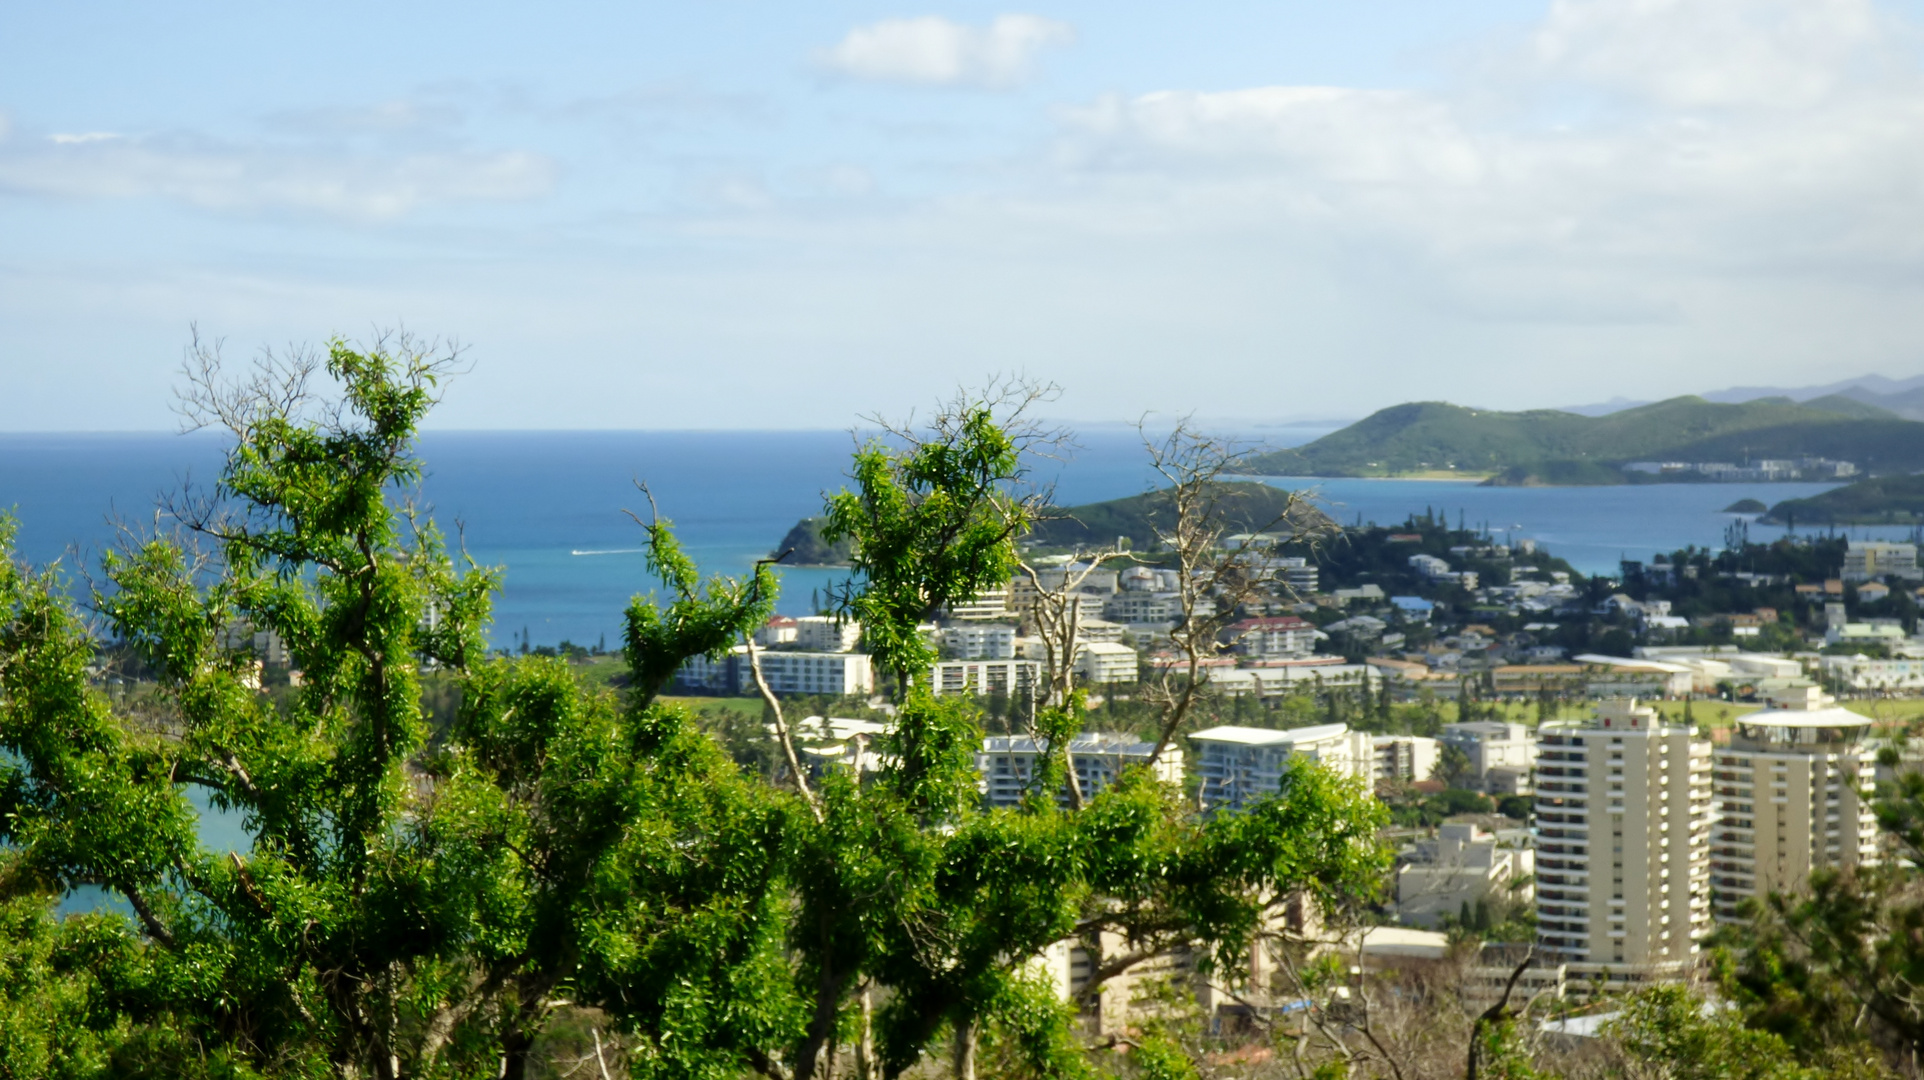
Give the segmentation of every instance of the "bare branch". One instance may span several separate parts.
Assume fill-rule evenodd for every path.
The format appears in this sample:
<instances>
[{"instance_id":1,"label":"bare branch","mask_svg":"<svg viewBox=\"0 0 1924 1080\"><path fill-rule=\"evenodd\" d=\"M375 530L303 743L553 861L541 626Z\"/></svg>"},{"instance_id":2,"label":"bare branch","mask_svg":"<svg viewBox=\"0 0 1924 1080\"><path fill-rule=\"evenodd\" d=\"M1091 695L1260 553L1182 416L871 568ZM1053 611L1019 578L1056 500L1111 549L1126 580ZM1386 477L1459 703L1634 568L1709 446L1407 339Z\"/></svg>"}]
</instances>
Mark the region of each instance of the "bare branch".
<instances>
[{"instance_id":1,"label":"bare branch","mask_svg":"<svg viewBox=\"0 0 1924 1080\"><path fill-rule=\"evenodd\" d=\"M775 733L796 787L818 823L824 820L824 812L802 769L780 701L773 692L765 678L761 663L759 648L754 641L752 632L744 632L742 639L746 647L753 679L774 720Z\"/></svg>"},{"instance_id":2,"label":"bare branch","mask_svg":"<svg viewBox=\"0 0 1924 1080\"><path fill-rule=\"evenodd\" d=\"M1185 416L1161 439L1149 435L1146 417L1138 426L1153 469L1168 486L1161 493L1165 518L1157 530L1158 540L1174 561L1180 617L1169 636L1178 653L1179 676L1165 671L1150 693L1160 699L1162 718L1152 761L1162 756L1188 721L1201 692L1205 663L1223 651L1218 639L1251 600L1277 587L1268 557L1277 545L1272 533L1281 527L1292 541L1313 537L1329 527L1329 520L1299 492L1286 492L1282 508L1264 524L1242 517L1242 536L1223 543L1236 521L1237 486L1228 483L1253 450L1200 433Z\"/></svg>"}]
</instances>

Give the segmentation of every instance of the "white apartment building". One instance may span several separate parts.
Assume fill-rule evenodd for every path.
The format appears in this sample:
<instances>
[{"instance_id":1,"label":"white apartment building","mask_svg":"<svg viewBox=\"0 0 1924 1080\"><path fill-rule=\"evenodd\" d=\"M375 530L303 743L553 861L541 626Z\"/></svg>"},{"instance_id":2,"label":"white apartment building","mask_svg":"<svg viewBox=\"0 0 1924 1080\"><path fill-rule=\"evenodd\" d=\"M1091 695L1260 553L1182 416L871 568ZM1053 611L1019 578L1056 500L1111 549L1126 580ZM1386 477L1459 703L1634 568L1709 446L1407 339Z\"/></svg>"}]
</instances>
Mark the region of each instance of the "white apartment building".
<instances>
[{"instance_id":1,"label":"white apartment building","mask_svg":"<svg viewBox=\"0 0 1924 1080\"><path fill-rule=\"evenodd\" d=\"M1109 733L1083 733L1073 738L1068 749L1083 797L1089 800L1110 786L1127 768L1150 764L1154 745L1129 735ZM983 776L986 804L996 807L1015 807L1033 782L1042 752L1035 741L1025 736L986 738L976 763ZM1180 752L1172 746L1154 764L1155 775L1165 782L1180 784L1183 773ZM1068 797L1066 787L1059 797L1066 804Z\"/></svg>"},{"instance_id":2,"label":"white apartment building","mask_svg":"<svg viewBox=\"0 0 1924 1080\"><path fill-rule=\"evenodd\" d=\"M1318 592L1320 581L1320 569L1303 556L1279 557L1271 561L1270 568L1274 576L1282 581L1293 596L1305 597Z\"/></svg>"},{"instance_id":3,"label":"white apartment building","mask_svg":"<svg viewBox=\"0 0 1924 1080\"><path fill-rule=\"evenodd\" d=\"M1053 593L1068 589L1068 600L1079 622L1101 615L1107 598L1117 590L1118 571L1099 568L1085 573L1086 566L1079 565L1075 567L1040 567L1033 581L1026 573L1019 573L1012 579L1008 588L1008 609L1025 619L1031 617L1041 589Z\"/></svg>"},{"instance_id":4,"label":"white apartment building","mask_svg":"<svg viewBox=\"0 0 1924 1080\"><path fill-rule=\"evenodd\" d=\"M1441 744L1437 739L1408 735L1387 735L1373 737L1373 779L1376 784L1399 782L1415 783L1430 780L1433 776Z\"/></svg>"},{"instance_id":5,"label":"white apartment building","mask_svg":"<svg viewBox=\"0 0 1924 1080\"><path fill-rule=\"evenodd\" d=\"M1419 574L1431 581L1441 583L1456 583L1468 590L1475 590L1478 585L1478 574L1473 571L1455 572L1451 570L1448 562L1438 557L1426 554L1417 554L1409 558L1408 565Z\"/></svg>"},{"instance_id":6,"label":"white apartment building","mask_svg":"<svg viewBox=\"0 0 1924 1080\"><path fill-rule=\"evenodd\" d=\"M1730 744L1714 752L1714 781L1720 814L1713 836L1711 858L1717 919L1734 922L1743 899L1800 889L1814 869L1869 864L1876 860L1877 828L1870 797L1875 762L1863 746L1872 719L1831 704L1814 686L1799 703L1739 716Z\"/></svg>"},{"instance_id":7,"label":"white apartment building","mask_svg":"<svg viewBox=\"0 0 1924 1080\"><path fill-rule=\"evenodd\" d=\"M1198 773L1201 779L1200 804L1205 811L1241 808L1257 799L1277 793L1293 761L1311 761L1327 766L1340 774L1371 780L1374 764L1373 740L1368 734L1351 731L1345 724L1335 723L1281 731L1229 725L1206 729L1188 736L1198 749Z\"/></svg>"},{"instance_id":8,"label":"white apartment building","mask_svg":"<svg viewBox=\"0 0 1924 1080\"><path fill-rule=\"evenodd\" d=\"M948 613L949 618L962 620L1007 618L1017 610L1012 607L1011 585L1005 584L1001 586L983 590L973 598L952 605Z\"/></svg>"},{"instance_id":9,"label":"white apartment building","mask_svg":"<svg viewBox=\"0 0 1924 1080\"><path fill-rule=\"evenodd\" d=\"M1849 540L1845 555L1841 577L1848 582L1865 582L1887 577L1903 580L1916 580L1924 578L1924 572L1919 569L1916 544L1890 542Z\"/></svg>"},{"instance_id":10,"label":"white apartment building","mask_svg":"<svg viewBox=\"0 0 1924 1080\"><path fill-rule=\"evenodd\" d=\"M1665 724L1655 710L1628 699L1602 702L1591 720L1547 723L1540 728L1535 805L1537 840L1538 946L1552 958L1605 979L1630 982L1678 978L1696 965L1700 939L1710 929L1709 836L1712 825L1711 747L1688 728Z\"/></svg>"},{"instance_id":11,"label":"white apartment building","mask_svg":"<svg viewBox=\"0 0 1924 1080\"><path fill-rule=\"evenodd\" d=\"M1823 677L1851 691L1867 692L1914 691L1924 689L1924 659L1873 659L1858 656L1823 656L1819 663Z\"/></svg>"},{"instance_id":12,"label":"white apartment building","mask_svg":"<svg viewBox=\"0 0 1924 1080\"><path fill-rule=\"evenodd\" d=\"M794 644L798 649L816 652L849 652L860 642L861 626L858 621L827 616L804 616L794 620Z\"/></svg>"},{"instance_id":13,"label":"white apartment building","mask_svg":"<svg viewBox=\"0 0 1924 1080\"><path fill-rule=\"evenodd\" d=\"M1253 696L1266 698L1287 696L1306 691L1362 687L1375 688L1383 682L1381 672L1367 664L1327 663L1320 659L1275 663L1249 667L1210 666L1204 669L1203 676L1216 691L1230 697Z\"/></svg>"},{"instance_id":14,"label":"white apartment building","mask_svg":"<svg viewBox=\"0 0 1924 1080\"><path fill-rule=\"evenodd\" d=\"M771 650L760 653L763 677L772 692L779 694L805 694L843 696L868 696L874 692L873 671L869 655L865 653L781 651ZM756 692L751 665L744 654L737 661L737 691L744 694Z\"/></svg>"},{"instance_id":15,"label":"white apartment building","mask_svg":"<svg viewBox=\"0 0 1924 1080\"><path fill-rule=\"evenodd\" d=\"M808 694L842 696L866 696L874 692L874 677L869 655L860 653L828 653L765 649L759 653L764 678L772 692L779 694ZM689 658L677 672L676 683L686 688L743 694L758 693L746 646L735 646L719 660L712 661L700 656Z\"/></svg>"},{"instance_id":16,"label":"white apartment building","mask_svg":"<svg viewBox=\"0 0 1924 1080\"><path fill-rule=\"evenodd\" d=\"M797 619L787 616L777 615L772 617L760 628L756 631L754 637L756 644L765 647L784 645L794 645L797 637Z\"/></svg>"},{"instance_id":17,"label":"white apartment building","mask_svg":"<svg viewBox=\"0 0 1924 1080\"><path fill-rule=\"evenodd\" d=\"M1134 649L1117 643L1089 642L1078 646L1075 666L1078 678L1087 684L1102 685L1121 683L1136 683L1139 679L1139 657Z\"/></svg>"},{"instance_id":18,"label":"white apartment building","mask_svg":"<svg viewBox=\"0 0 1924 1080\"><path fill-rule=\"evenodd\" d=\"M1025 699L1031 696L1042 679L1042 665L1039 661L1022 659L999 660L952 660L937 662L930 671L931 687L936 694L971 694L981 696L1004 696L1014 699Z\"/></svg>"},{"instance_id":19,"label":"white apartment building","mask_svg":"<svg viewBox=\"0 0 1924 1080\"><path fill-rule=\"evenodd\" d=\"M1153 624L1166 627L1180 620L1183 616L1180 593L1171 592L1154 592L1122 591L1108 598L1102 609L1102 615L1106 620L1128 625Z\"/></svg>"},{"instance_id":20,"label":"white apartment building","mask_svg":"<svg viewBox=\"0 0 1924 1080\"><path fill-rule=\"evenodd\" d=\"M1495 795L1529 794L1531 787L1531 777L1538 753L1538 744L1534 733L1524 725L1494 721L1476 721L1447 724L1443 728L1439 742L1460 749L1470 761L1474 788Z\"/></svg>"},{"instance_id":21,"label":"white apartment building","mask_svg":"<svg viewBox=\"0 0 1924 1080\"><path fill-rule=\"evenodd\" d=\"M1224 636L1240 654L1261 657L1307 657L1314 653L1316 640L1316 626L1296 616L1245 619L1226 628Z\"/></svg>"},{"instance_id":22,"label":"white apartment building","mask_svg":"<svg viewBox=\"0 0 1924 1080\"><path fill-rule=\"evenodd\" d=\"M950 625L942 630L942 645L952 657L964 659L1012 659L1015 655L1015 628L1005 623L973 622Z\"/></svg>"},{"instance_id":23,"label":"white apartment building","mask_svg":"<svg viewBox=\"0 0 1924 1080\"><path fill-rule=\"evenodd\" d=\"M1396 879L1397 911L1403 922L1432 929L1480 903L1495 904L1507 901L1527 903L1533 899L1532 887L1526 881L1535 870L1534 853L1527 845L1527 832L1515 838L1507 834L1502 840L1472 824L1443 824L1436 838L1416 844L1410 861L1398 869Z\"/></svg>"}]
</instances>

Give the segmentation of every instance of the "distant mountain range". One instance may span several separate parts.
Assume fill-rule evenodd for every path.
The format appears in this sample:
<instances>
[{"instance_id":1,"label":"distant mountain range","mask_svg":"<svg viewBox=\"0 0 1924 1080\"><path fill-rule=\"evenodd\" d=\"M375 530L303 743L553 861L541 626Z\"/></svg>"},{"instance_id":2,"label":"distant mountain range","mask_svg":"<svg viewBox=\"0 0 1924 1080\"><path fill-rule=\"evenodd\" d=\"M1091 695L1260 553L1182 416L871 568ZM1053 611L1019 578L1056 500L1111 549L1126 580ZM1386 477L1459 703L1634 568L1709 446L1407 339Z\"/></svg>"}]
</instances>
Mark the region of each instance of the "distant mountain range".
<instances>
[{"instance_id":1,"label":"distant mountain range","mask_svg":"<svg viewBox=\"0 0 1924 1080\"><path fill-rule=\"evenodd\" d=\"M1304 446L1264 454L1251 462L1250 472L1261 475L1362 476L1486 474L1499 484L1619 484L1634 480L1620 466L1633 461L1731 462L1810 457L1850 461L1867 470L1909 472L1924 469L1924 424L1846 393L1830 393L1799 402L1783 394L1732 403L1687 396L1592 416L1559 410L1500 412L1431 401L1394 406ZM1924 379L1916 386L1924 400Z\"/></svg>"},{"instance_id":2,"label":"distant mountain range","mask_svg":"<svg viewBox=\"0 0 1924 1080\"><path fill-rule=\"evenodd\" d=\"M1697 395L1705 400L1720 403L1743 403L1762 399L1783 398L1807 404L1823 398L1841 397L1884 410L1904 419L1924 421L1924 375L1899 380L1873 374L1820 385L1793 388L1771 387L1734 387ZM1618 397L1602 403L1566 407L1562 411L1595 417L1607 415L1651 403Z\"/></svg>"}]
</instances>

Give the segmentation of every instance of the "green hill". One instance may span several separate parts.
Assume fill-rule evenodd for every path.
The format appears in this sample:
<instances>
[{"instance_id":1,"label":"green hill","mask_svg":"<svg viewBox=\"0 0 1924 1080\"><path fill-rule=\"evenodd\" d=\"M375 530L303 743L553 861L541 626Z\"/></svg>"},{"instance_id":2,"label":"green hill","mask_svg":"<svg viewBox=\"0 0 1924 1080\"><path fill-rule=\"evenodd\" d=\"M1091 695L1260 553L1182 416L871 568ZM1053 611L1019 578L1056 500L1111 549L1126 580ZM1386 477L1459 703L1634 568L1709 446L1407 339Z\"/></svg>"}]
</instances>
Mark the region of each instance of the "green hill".
<instances>
[{"instance_id":1,"label":"green hill","mask_svg":"<svg viewBox=\"0 0 1924 1080\"><path fill-rule=\"evenodd\" d=\"M1870 478L1811 497L1780 502L1759 520L1766 523L1818 526L1829 525L1915 524L1924 522L1924 475L1913 474Z\"/></svg>"},{"instance_id":2,"label":"green hill","mask_svg":"<svg viewBox=\"0 0 1924 1080\"><path fill-rule=\"evenodd\" d=\"M1899 419L1867 419L1842 422L1823 420L1804 421L1720 435L1682 444L1670 453L1679 460L1704 461L1741 461L1747 458L1794 458L1808 455L1850 461L1866 472L1907 472L1924 470L1924 423Z\"/></svg>"},{"instance_id":3,"label":"green hill","mask_svg":"<svg viewBox=\"0 0 1924 1080\"><path fill-rule=\"evenodd\" d=\"M1898 414L1888 409L1839 394L1832 394L1802 402L1804 408L1821 410L1852 418L1885 420L1904 419Z\"/></svg>"},{"instance_id":4,"label":"green hill","mask_svg":"<svg viewBox=\"0 0 1924 1080\"><path fill-rule=\"evenodd\" d=\"M1158 544L1157 527L1174 521L1167 491L1158 491L1119 499L1049 510L1024 541L1043 549L1107 548L1122 537L1133 550L1147 550ZM1270 529L1289 508L1289 490L1259 482L1226 482L1218 485L1218 504L1230 529L1248 531ZM848 565L851 551L847 540L831 545L821 538L822 518L806 518L798 522L775 548L776 553L793 547L786 565ZM1315 507L1300 503L1290 514L1291 527L1312 527L1327 524L1327 517Z\"/></svg>"},{"instance_id":5,"label":"green hill","mask_svg":"<svg viewBox=\"0 0 1924 1080\"><path fill-rule=\"evenodd\" d=\"M1713 403L1696 397L1681 397L1596 417L1552 410L1502 412L1431 402L1394 406L1300 448L1274 452L1254 459L1250 471L1259 475L1386 476L1439 471L1494 474L1498 483L1595 484L1626 482L1619 466L1625 462L1656 459L1692 461L1818 455L1865 463L1872 460L1896 465L1908 456L1924 457L1924 424L1897 419L1886 411L1843 397L1800 405L1782 397L1732 404Z\"/></svg>"},{"instance_id":6,"label":"green hill","mask_svg":"<svg viewBox=\"0 0 1924 1080\"><path fill-rule=\"evenodd\" d=\"M1169 527L1174 518L1166 490L1060 509L1038 524L1027 540L1033 545L1046 548L1109 547L1123 537L1132 549L1145 550L1157 544L1157 526ZM1255 531L1275 528L1279 518L1289 510L1290 491L1269 484L1249 482L1226 482L1219 485L1218 499L1226 521L1231 530ZM1291 510L1290 527L1311 527L1327 521L1321 511L1304 503Z\"/></svg>"},{"instance_id":7,"label":"green hill","mask_svg":"<svg viewBox=\"0 0 1924 1080\"><path fill-rule=\"evenodd\" d=\"M852 548L851 542L845 539L831 544L823 538L821 531L827 519L819 517L801 519L775 547L773 554L792 549L792 553L783 561L788 566L845 566L849 564Z\"/></svg>"}]
</instances>

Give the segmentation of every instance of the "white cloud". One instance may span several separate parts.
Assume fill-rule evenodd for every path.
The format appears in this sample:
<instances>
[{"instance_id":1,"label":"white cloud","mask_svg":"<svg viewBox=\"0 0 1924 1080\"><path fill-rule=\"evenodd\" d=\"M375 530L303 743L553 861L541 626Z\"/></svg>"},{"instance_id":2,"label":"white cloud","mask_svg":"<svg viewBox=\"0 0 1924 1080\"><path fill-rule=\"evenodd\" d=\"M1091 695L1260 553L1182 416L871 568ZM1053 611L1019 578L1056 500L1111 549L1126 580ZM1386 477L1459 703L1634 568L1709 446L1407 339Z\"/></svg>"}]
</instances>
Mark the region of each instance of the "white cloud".
<instances>
[{"instance_id":1,"label":"white cloud","mask_svg":"<svg viewBox=\"0 0 1924 1080\"><path fill-rule=\"evenodd\" d=\"M1865 0L1561 0L1506 68L1484 68L1470 82L1430 93L1335 87L1273 86L1214 92L1178 90L1111 98L1065 112L1060 158L1074 177L1155 194L1200 215L1311 222L1356 234L1393 235L1446 259L1499 256L1567 267L1612 265L1632 273L1775 268L1924 257L1924 139L1924 78L1896 58L1907 39ZM1599 93L1616 104L1573 114L1567 104Z\"/></svg>"},{"instance_id":2,"label":"white cloud","mask_svg":"<svg viewBox=\"0 0 1924 1080\"><path fill-rule=\"evenodd\" d=\"M985 27L972 27L937 16L885 20L852 29L840 43L817 54L823 68L857 79L927 85L971 85L997 89L1018 85L1031 75L1038 54L1047 47L1064 45L1074 40L1073 28L1065 23L1032 15L1007 14L996 17Z\"/></svg>"},{"instance_id":3,"label":"white cloud","mask_svg":"<svg viewBox=\"0 0 1924 1080\"><path fill-rule=\"evenodd\" d=\"M1533 60L1546 73L1568 75L1679 107L1801 107L1816 104L1840 90L1857 73L1881 68L1902 29L1865 0L1558 0L1529 42Z\"/></svg>"},{"instance_id":4,"label":"white cloud","mask_svg":"<svg viewBox=\"0 0 1924 1080\"><path fill-rule=\"evenodd\" d=\"M381 155L239 146L194 139L145 139L54 136L53 145L0 150L0 189L50 197L103 199L162 198L216 211L243 212L297 210L356 220L389 220L436 203L525 200L546 194L556 182L557 168L548 158L525 152L448 152Z\"/></svg>"},{"instance_id":5,"label":"white cloud","mask_svg":"<svg viewBox=\"0 0 1924 1080\"><path fill-rule=\"evenodd\" d=\"M117 133L107 132L88 132L84 133L56 133L49 136L49 141L61 145L75 145L113 140L121 137Z\"/></svg>"}]
</instances>

